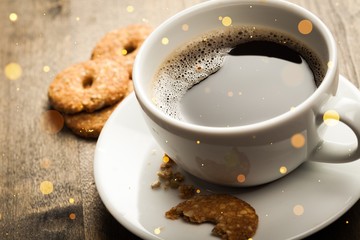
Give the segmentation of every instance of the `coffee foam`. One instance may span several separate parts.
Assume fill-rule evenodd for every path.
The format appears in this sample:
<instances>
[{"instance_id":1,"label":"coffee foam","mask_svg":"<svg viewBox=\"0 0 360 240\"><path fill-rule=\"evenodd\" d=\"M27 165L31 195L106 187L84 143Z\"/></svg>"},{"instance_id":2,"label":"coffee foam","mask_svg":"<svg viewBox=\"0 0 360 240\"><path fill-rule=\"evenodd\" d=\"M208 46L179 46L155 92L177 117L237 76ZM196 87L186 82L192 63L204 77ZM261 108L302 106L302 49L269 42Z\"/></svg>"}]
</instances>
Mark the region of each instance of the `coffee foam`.
<instances>
[{"instance_id":1,"label":"coffee foam","mask_svg":"<svg viewBox=\"0 0 360 240\"><path fill-rule=\"evenodd\" d=\"M273 30L256 27L243 26L241 27L230 27L225 29L217 30L207 33L182 46L172 53L163 63L154 77L152 86L153 100L156 105L165 113L170 116L177 119L182 119L180 108L180 103L182 98L188 90L205 79L212 74L216 72L222 67L225 57L229 51L237 45L248 41L261 40L272 41L286 45L298 52L305 58L313 72L316 85L319 86L324 75L325 69L318 57L310 50L305 46L287 35Z\"/></svg>"}]
</instances>

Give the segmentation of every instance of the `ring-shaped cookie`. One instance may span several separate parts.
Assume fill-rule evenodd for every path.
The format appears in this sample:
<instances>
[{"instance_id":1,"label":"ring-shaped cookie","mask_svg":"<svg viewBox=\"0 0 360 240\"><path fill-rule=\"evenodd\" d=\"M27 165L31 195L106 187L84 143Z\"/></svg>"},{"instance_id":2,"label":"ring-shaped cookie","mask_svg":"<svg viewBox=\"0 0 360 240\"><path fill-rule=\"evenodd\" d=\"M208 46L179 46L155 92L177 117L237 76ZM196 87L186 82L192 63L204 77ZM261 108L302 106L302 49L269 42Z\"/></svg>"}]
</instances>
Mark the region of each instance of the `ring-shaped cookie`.
<instances>
[{"instance_id":1,"label":"ring-shaped cookie","mask_svg":"<svg viewBox=\"0 0 360 240\"><path fill-rule=\"evenodd\" d=\"M97 138L99 135L103 127L113 111L114 111L118 104L113 105L91 113L83 112L75 114L66 114L64 117L66 126L74 133L79 136L87 138Z\"/></svg>"},{"instance_id":2,"label":"ring-shaped cookie","mask_svg":"<svg viewBox=\"0 0 360 240\"><path fill-rule=\"evenodd\" d=\"M91 59L111 59L126 67L131 77L133 63L140 47L146 38L153 30L149 25L141 24L135 24L116 30L112 31L106 34L96 45L92 52Z\"/></svg>"},{"instance_id":3,"label":"ring-shaped cookie","mask_svg":"<svg viewBox=\"0 0 360 240\"><path fill-rule=\"evenodd\" d=\"M129 74L127 70L116 62L108 59L104 59L102 60L91 60L73 65L59 73L52 82L49 87L48 94L51 105L57 110L66 113L76 113L84 111L91 112L102 108L109 105L112 105L124 98L127 93L129 82Z\"/></svg>"},{"instance_id":4,"label":"ring-shaped cookie","mask_svg":"<svg viewBox=\"0 0 360 240\"><path fill-rule=\"evenodd\" d=\"M123 99L119 102L91 113L86 112L82 112L74 114L65 114L64 117L66 126L73 132L77 135L82 137L89 138L96 138L99 136L102 129L108 119L117 106L121 103ZM124 98L133 92L133 86L132 81L128 81L128 88Z\"/></svg>"}]
</instances>

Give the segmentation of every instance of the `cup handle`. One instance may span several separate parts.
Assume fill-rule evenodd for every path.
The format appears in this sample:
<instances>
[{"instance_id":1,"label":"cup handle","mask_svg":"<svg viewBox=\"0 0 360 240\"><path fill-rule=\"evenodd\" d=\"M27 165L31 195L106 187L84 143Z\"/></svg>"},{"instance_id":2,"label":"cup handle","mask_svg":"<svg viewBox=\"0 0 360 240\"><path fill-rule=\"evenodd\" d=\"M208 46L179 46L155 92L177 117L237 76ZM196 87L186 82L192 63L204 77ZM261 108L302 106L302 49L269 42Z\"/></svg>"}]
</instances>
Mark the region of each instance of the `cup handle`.
<instances>
[{"instance_id":1,"label":"cup handle","mask_svg":"<svg viewBox=\"0 0 360 240\"><path fill-rule=\"evenodd\" d=\"M357 144L344 144L332 142L325 140L323 140L313 152L310 159L314 161L320 162L337 163L342 163L357 160L360 158L360 102L347 98L334 96L323 106L318 116L319 125L330 118L333 121L340 121L347 125L354 133L357 139Z\"/></svg>"}]
</instances>

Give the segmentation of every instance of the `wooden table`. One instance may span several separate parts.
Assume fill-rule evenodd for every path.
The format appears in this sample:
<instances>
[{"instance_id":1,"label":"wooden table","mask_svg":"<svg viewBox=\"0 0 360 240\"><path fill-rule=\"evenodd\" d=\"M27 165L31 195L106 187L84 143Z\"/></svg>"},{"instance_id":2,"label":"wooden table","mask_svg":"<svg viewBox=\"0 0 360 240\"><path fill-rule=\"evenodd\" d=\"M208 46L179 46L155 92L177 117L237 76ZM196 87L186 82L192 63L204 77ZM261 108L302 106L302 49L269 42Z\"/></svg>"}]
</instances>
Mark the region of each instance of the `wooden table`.
<instances>
[{"instance_id":1,"label":"wooden table","mask_svg":"<svg viewBox=\"0 0 360 240\"><path fill-rule=\"evenodd\" d=\"M133 23L147 23L156 26L164 20L179 11L201 1L201 0L82 0L0 0L0 192L0 239L138 239L118 223L107 211L100 199L95 186L93 174L93 158L96 141L83 139L75 136L66 128L57 133L49 133L44 130L41 123L44 114L49 108L47 93L48 86L58 72L72 64L89 59L91 51L95 44L106 32ZM360 82L360 0L292 0L317 14L330 28L338 42L340 62L340 72L359 88ZM351 209L330 226L310 237L309 239L360 239L360 200ZM15 63L15 69L20 66L22 71L14 71L20 75L7 76L5 69L9 63Z\"/></svg>"}]
</instances>

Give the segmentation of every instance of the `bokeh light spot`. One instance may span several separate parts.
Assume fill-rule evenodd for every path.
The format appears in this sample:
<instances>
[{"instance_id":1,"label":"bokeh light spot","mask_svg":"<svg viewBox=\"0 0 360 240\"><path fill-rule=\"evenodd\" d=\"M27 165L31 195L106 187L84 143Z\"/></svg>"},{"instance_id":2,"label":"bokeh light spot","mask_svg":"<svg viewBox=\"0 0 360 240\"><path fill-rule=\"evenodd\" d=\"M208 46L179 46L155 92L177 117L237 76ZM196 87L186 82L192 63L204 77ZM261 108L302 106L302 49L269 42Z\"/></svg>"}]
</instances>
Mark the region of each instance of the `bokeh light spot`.
<instances>
[{"instance_id":1,"label":"bokeh light spot","mask_svg":"<svg viewBox=\"0 0 360 240\"><path fill-rule=\"evenodd\" d=\"M164 163L168 163L170 160L170 159L168 155L164 155L162 160L163 160Z\"/></svg>"},{"instance_id":2,"label":"bokeh light spot","mask_svg":"<svg viewBox=\"0 0 360 240\"><path fill-rule=\"evenodd\" d=\"M22 74L22 70L21 66L17 63L10 63L5 66L5 76L10 80L16 80L20 78Z\"/></svg>"},{"instance_id":3,"label":"bokeh light spot","mask_svg":"<svg viewBox=\"0 0 360 240\"><path fill-rule=\"evenodd\" d=\"M279 172L282 174L286 174L287 172L287 168L285 166L281 166L279 169Z\"/></svg>"},{"instance_id":4,"label":"bokeh light spot","mask_svg":"<svg viewBox=\"0 0 360 240\"><path fill-rule=\"evenodd\" d=\"M76 214L75 213L71 213L70 212L69 217L71 220L75 220L76 218Z\"/></svg>"},{"instance_id":5,"label":"bokeh light spot","mask_svg":"<svg viewBox=\"0 0 360 240\"><path fill-rule=\"evenodd\" d=\"M18 15L15 13L11 13L9 16L9 20L13 22L17 21L18 19Z\"/></svg>"},{"instance_id":6,"label":"bokeh light spot","mask_svg":"<svg viewBox=\"0 0 360 240\"><path fill-rule=\"evenodd\" d=\"M46 65L43 67L43 72L47 73L48 72L50 71L50 67Z\"/></svg>"},{"instance_id":7,"label":"bokeh light spot","mask_svg":"<svg viewBox=\"0 0 360 240\"><path fill-rule=\"evenodd\" d=\"M199 139L198 141L197 139L196 144L200 144L201 143Z\"/></svg>"},{"instance_id":8,"label":"bokeh light spot","mask_svg":"<svg viewBox=\"0 0 360 240\"><path fill-rule=\"evenodd\" d=\"M231 91L228 91L227 96L229 97L233 97L234 95L235 94Z\"/></svg>"},{"instance_id":9,"label":"bokeh light spot","mask_svg":"<svg viewBox=\"0 0 360 240\"><path fill-rule=\"evenodd\" d=\"M303 134L299 133L295 134L291 137L291 145L295 148L302 148L305 144L305 138Z\"/></svg>"},{"instance_id":10,"label":"bokeh light spot","mask_svg":"<svg viewBox=\"0 0 360 240\"><path fill-rule=\"evenodd\" d=\"M223 17L222 20L221 19L223 25L227 27L231 25L232 23L232 19L230 17L226 16L227 17Z\"/></svg>"},{"instance_id":11,"label":"bokeh light spot","mask_svg":"<svg viewBox=\"0 0 360 240\"><path fill-rule=\"evenodd\" d=\"M129 5L129 6L126 7L126 11L129 13L135 12L133 11L135 10L134 6Z\"/></svg>"},{"instance_id":12,"label":"bokeh light spot","mask_svg":"<svg viewBox=\"0 0 360 240\"><path fill-rule=\"evenodd\" d=\"M324 123L328 126L333 126L337 125L340 119L340 116L338 112L334 110L328 110L328 112L327 110L323 116L323 119Z\"/></svg>"},{"instance_id":13,"label":"bokeh light spot","mask_svg":"<svg viewBox=\"0 0 360 240\"><path fill-rule=\"evenodd\" d=\"M296 216L300 216L304 214L304 207L301 205L295 205L293 209L293 212Z\"/></svg>"},{"instance_id":14,"label":"bokeh light spot","mask_svg":"<svg viewBox=\"0 0 360 240\"><path fill-rule=\"evenodd\" d=\"M48 110L42 114L40 121L42 129L47 133L51 134L55 134L62 130L62 129L64 126L64 119L63 115L59 112L55 110Z\"/></svg>"},{"instance_id":15,"label":"bokeh light spot","mask_svg":"<svg viewBox=\"0 0 360 240\"><path fill-rule=\"evenodd\" d=\"M75 199L73 198L69 198L69 202L70 204L74 204L75 203Z\"/></svg>"},{"instance_id":16,"label":"bokeh light spot","mask_svg":"<svg viewBox=\"0 0 360 240\"><path fill-rule=\"evenodd\" d=\"M237 177L237 181L240 183L241 183L245 182L246 178L247 177L243 174L239 174Z\"/></svg>"},{"instance_id":17,"label":"bokeh light spot","mask_svg":"<svg viewBox=\"0 0 360 240\"><path fill-rule=\"evenodd\" d=\"M45 158L41 160L40 164L40 168L45 169L46 169L50 168L51 164L51 160L49 158Z\"/></svg>"},{"instance_id":18,"label":"bokeh light spot","mask_svg":"<svg viewBox=\"0 0 360 240\"><path fill-rule=\"evenodd\" d=\"M159 235L161 232L161 227L156 228L154 230L154 234Z\"/></svg>"},{"instance_id":19,"label":"bokeh light spot","mask_svg":"<svg viewBox=\"0 0 360 240\"><path fill-rule=\"evenodd\" d=\"M53 186L52 182L48 181L44 181L42 183L41 181L40 187L40 191L43 193L41 194L47 195L53 192Z\"/></svg>"},{"instance_id":20,"label":"bokeh light spot","mask_svg":"<svg viewBox=\"0 0 360 240\"><path fill-rule=\"evenodd\" d=\"M153 104L157 105L157 101L155 97L154 97L150 100L154 103ZM153 130L156 132L154 128Z\"/></svg>"},{"instance_id":21,"label":"bokeh light spot","mask_svg":"<svg viewBox=\"0 0 360 240\"><path fill-rule=\"evenodd\" d=\"M121 51L121 55L126 56L128 52L127 51L126 49L122 49Z\"/></svg>"},{"instance_id":22,"label":"bokeh light spot","mask_svg":"<svg viewBox=\"0 0 360 240\"><path fill-rule=\"evenodd\" d=\"M182 27L183 32L184 31L188 31L189 29L189 25L187 24L183 24Z\"/></svg>"},{"instance_id":23,"label":"bokeh light spot","mask_svg":"<svg viewBox=\"0 0 360 240\"><path fill-rule=\"evenodd\" d=\"M302 20L298 23L298 31L302 34L306 35L311 33L313 29L313 25L311 21L306 19Z\"/></svg>"},{"instance_id":24,"label":"bokeh light spot","mask_svg":"<svg viewBox=\"0 0 360 240\"><path fill-rule=\"evenodd\" d=\"M334 65L332 61L329 61L327 64L327 65L329 69L333 68Z\"/></svg>"},{"instance_id":25,"label":"bokeh light spot","mask_svg":"<svg viewBox=\"0 0 360 240\"><path fill-rule=\"evenodd\" d=\"M164 45L168 45L169 43L169 39L167 37L163 37L161 41L162 44Z\"/></svg>"}]
</instances>

